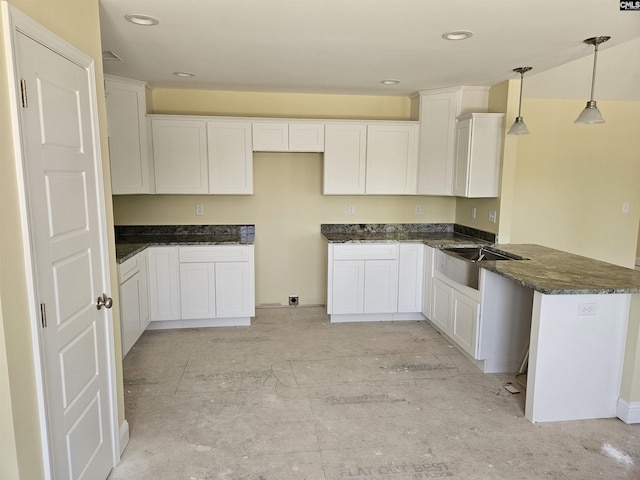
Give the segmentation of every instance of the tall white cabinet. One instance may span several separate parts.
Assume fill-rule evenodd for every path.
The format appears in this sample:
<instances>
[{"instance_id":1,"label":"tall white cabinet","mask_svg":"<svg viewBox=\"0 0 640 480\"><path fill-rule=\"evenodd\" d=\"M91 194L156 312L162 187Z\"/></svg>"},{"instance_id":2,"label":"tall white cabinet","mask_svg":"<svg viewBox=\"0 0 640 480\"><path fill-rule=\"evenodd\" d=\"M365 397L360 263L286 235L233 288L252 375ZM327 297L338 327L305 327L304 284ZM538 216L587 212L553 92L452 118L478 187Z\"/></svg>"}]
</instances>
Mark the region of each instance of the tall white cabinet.
<instances>
[{"instance_id":1,"label":"tall white cabinet","mask_svg":"<svg viewBox=\"0 0 640 480\"><path fill-rule=\"evenodd\" d=\"M145 194L152 193L152 180L150 172L150 157L148 147L148 136L146 120L145 116L150 107L150 93L145 82L105 75L105 88L107 112L112 191L113 195L126 194Z\"/></svg>"},{"instance_id":2,"label":"tall white cabinet","mask_svg":"<svg viewBox=\"0 0 640 480\"><path fill-rule=\"evenodd\" d=\"M450 196L454 195L454 187L457 116L473 112L487 112L489 87L458 87L454 88L421 91L411 97L411 119L420 120L419 147L419 156L417 172L417 195L433 195Z\"/></svg>"}]
</instances>

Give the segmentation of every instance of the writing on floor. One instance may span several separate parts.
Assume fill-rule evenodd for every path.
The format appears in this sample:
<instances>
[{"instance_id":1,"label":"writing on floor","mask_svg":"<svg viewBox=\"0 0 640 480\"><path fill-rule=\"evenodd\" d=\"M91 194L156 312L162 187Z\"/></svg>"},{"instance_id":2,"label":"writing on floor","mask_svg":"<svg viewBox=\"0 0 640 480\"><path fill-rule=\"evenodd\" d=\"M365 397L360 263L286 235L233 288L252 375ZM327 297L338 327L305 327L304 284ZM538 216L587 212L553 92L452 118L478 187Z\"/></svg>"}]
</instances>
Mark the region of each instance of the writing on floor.
<instances>
[{"instance_id":1,"label":"writing on floor","mask_svg":"<svg viewBox=\"0 0 640 480\"><path fill-rule=\"evenodd\" d=\"M437 463L411 463L388 465L384 465L376 467L349 467L340 469L340 480L424 480L436 478L450 478L455 477L448 464L441 462Z\"/></svg>"},{"instance_id":2,"label":"writing on floor","mask_svg":"<svg viewBox=\"0 0 640 480\"><path fill-rule=\"evenodd\" d=\"M365 395L353 396L333 396L326 398L326 402L332 405L341 405L364 404L384 404L401 402L405 402L407 400L395 398L387 394L363 394Z\"/></svg>"}]
</instances>

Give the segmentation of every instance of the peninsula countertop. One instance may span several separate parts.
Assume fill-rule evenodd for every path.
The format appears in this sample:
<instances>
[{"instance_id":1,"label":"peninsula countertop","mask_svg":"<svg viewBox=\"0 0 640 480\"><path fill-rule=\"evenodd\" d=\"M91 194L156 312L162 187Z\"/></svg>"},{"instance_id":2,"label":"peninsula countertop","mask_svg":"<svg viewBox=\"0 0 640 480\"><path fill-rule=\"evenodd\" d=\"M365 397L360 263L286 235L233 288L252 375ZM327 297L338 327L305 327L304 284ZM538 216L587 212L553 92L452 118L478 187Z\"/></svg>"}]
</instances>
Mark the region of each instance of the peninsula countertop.
<instances>
[{"instance_id":1,"label":"peninsula countertop","mask_svg":"<svg viewBox=\"0 0 640 480\"><path fill-rule=\"evenodd\" d=\"M253 245L255 238L255 225L188 225L168 226L116 226L116 257L117 263L122 263L150 246L193 245Z\"/></svg>"},{"instance_id":2,"label":"peninsula countertop","mask_svg":"<svg viewBox=\"0 0 640 480\"><path fill-rule=\"evenodd\" d=\"M407 225L379 229L368 225L351 225L341 229L338 225L329 225L321 230L323 236L330 243L418 242L437 249L452 247L464 247L478 245L492 245L497 249L523 257L525 260L499 261L479 261L480 267L517 282L524 286L545 294L607 294L640 293L640 271L623 267L539 245L523 244L495 244L488 235L473 236L478 233L455 225L442 224L432 232L426 228L413 230Z\"/></svg>"}]
</instances>

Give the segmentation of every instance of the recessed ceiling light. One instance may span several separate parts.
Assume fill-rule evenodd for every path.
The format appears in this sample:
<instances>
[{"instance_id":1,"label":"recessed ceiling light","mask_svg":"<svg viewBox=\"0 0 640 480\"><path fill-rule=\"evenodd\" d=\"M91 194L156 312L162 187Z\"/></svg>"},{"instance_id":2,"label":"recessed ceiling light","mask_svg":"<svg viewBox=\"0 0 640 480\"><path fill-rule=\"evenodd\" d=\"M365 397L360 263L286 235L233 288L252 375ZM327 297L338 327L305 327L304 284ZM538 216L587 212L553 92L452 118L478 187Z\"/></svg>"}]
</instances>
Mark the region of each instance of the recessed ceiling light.
<instances>
[{"instance_id":1,"label":"recessed ceiling light","mask_svg":"<svg viewBox=\"0 0 640 480\"><path fill-rule=\"evenodd\" d=\"M394 79L386 79L379 82L385 85L395 85L400 83L400 80Z\"/></svg>"},{"instance_id":2,"label":"recessed ceiling light","mask_svg":"<svg viewBox=\"0 0 640 480\"><path fill-rule=\"evenodd\" d=\"M140 14L126 14L124 17L126 20L132 23L143 26L153 26L159 24L159 20L155 18L148 15Z\"/></svg>"},{"instance_id":3,"label":"recessed ceiling light","mask_svg":"<svg viewBox=\"0 0 640 480\"><path fill-rule=\"evenodd\" d=\"M473 32L465 30L457 30L453 31L445 32L442 36L442 38L449 40L464 40L469 38L473 36Z\"/></svg>"},{"instance_id":4,"label":"recessed ceiling light","mask_svg":"<svg viewBox=\"0 0 640 480\"><path fill-rule=\"evenodd\" d=\"M188 72L184 72L176 71L178 72L173 72L174 75L180 77L194 77L195 75L195 74Z\"/></svg>"}]
</instances>

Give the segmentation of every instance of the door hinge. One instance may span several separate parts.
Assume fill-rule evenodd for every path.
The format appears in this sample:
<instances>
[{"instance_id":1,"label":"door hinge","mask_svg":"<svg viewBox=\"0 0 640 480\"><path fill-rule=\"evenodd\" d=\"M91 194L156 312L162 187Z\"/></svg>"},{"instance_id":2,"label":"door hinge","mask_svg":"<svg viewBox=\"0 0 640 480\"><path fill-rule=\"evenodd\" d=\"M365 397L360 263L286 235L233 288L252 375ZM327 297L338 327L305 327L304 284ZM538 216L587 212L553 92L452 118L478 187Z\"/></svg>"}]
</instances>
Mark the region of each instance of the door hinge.
<instances>
[{"instance_id":1,"label":"door hinge","mask_svg":"<svg viewBox=\"0 0 640 480\"><path fill-rule=\"evenodd\" d=\"M47 328L47 322L46 309L46 305L43 303L40 304L41 323L43 328Z\"/></svg>"},{"instance_id":2,"label":"door hinge","mask_svg":"<svg viewBox=\"0 0 640 480\"><path fill-rule=\"evenodd\" d=\"M26 81L25 79L21 79L20 83L21 91L21 99L22 107L24 108L28 108L27 94Z\"/></svg>"}]
</instances>

